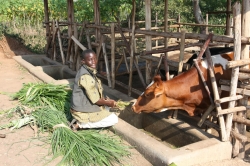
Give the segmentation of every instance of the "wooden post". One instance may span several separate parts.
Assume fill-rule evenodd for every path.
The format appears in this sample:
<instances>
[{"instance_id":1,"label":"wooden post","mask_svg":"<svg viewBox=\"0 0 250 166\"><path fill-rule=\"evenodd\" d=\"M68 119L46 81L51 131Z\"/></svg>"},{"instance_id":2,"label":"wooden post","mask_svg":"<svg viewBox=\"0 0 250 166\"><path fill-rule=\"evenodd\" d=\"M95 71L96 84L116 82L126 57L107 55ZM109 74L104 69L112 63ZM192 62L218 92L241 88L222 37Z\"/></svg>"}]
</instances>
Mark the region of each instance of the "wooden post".
<instances>
[{"instance_id":1,"label":"wooden post","mask_svg":"<svg viewBox=\"0 0 250 166\"><path fill-rule=\"evenodd\" d=\"M131 72L130 71L127 59L125 49L123 47L122 51L123 49L123 57L125 58L123 58L126 66L127 72Z\"/></svg>"},{"instance_id":2,"label":"wooden post","mask_svg":"<svg viewBox=\"0 0 250 166\"><path fill-rule=\"evenodd\" d=\"M184 29L181 33L182 34L181 37L180 50L179 61L178 74L180 74L182 72L183 66L184 53L185 45L185 33L186 33Z\"/></svg>"},{"instance_id":3,"label":"wooden post","mask_svg":"<svg viewBox=\"0 0 250 166\"><path fill-rule=\"evenodd\" d=\"M155 27L159 26L157 25L158 21L158 13L156 11L155 18ZM155 46L158 47L158 38L155 42Z\"/></svg>"},{"instance_id":4,"label":"wooden post","mask_svg":"<svg viewBox=\"0 0 250 166\"><path fill-rule=\"evenodd\" d=\"M181 37L180 50L179 61L178 70L178 74L180 74L182 72L183 66L184 53L185 43L185 33L186 33L184 29L181 33L182 34ZM177 119L178 110L175 110L173 116L174 119Z\"/></svg>"},{"instance_id":5,"label":"wooden post","mask_svg":"<svg viewBox=\"0 0 250 166\"><path fill-rule=\"evenodd\" d=\"M164 7L165 5L164 12L164 32L168 32L168 0L165 0L165 4ZM166 79L169 80L169 66L167 65L165 65L166 75ZM164 64L167 64L168 52L165 52L165 55L163 61L164 59ZM164 43L166 49L168 46L168 38L166 37L164 39Z\"/></svg>"},{"instance_id":6,"label":"wooden post","mask_svg":"<svg viewBox=\"0 0 250 166\"><path fill-rule=\"evenodd\" d=\"M99 0L93 0L94 10L94 21L96 25L100 25L101 24L100 19L100 13ZM103 43L100 43L100 39L101 35L100 30L99 28L94 29L96 30L95 33L95 42L99 41L100 45Z\"/></svg>"},{"instance_id":7,"label":"wooden post","mask_svg":"<svg viewBox=\"0 0 250 166\"><path fill-rule=\"evenodd\" d=\"M115 88L115 24L113 23L111 23L111 74L112 84L112 88Z\"/></svg>"},{"instance_id":8,"label":"wooden post","mask_svg":"<svg viewBox=\"0 0 250 166\"><path fill-rule=\"evenodd\" d=\"M227 6L226 21L226 30L225 35L231 35L231 31L230 33L231 29L231 20L230 16L231 8L231 0L227 0ZM224 45L227 47L229 47L229 44Z\"/></svg>"},{"instance_id":9,"label":"wooden post","mask_svg":"<svg viewBox=\"0 0 250 166\"><path fill-rule=\"evenodd\" d=\"M234 6L233 7L234 25L234 60L238 60L240 59L241 43L241 6L239 2L236 2ZM237 83L238 81L239 67L236 67L232 68L231 84L230 87L230 96L232 96L236 95ZM227 114L226 121L226 130L227 138L225 139L229 140L230 135L232 127L232 122L233 114L231 113L229 114ZM233 108L235 105L235 101L231 101L230 103L229 101L229 108Z\"/></svg>"},{"instance_id":10,"label":"wooden post","mask_svg":"<svg viewBox=\"0 0 250 166\"><path fill-rule=\"evenodd\" d=\"M180 32L180 26L181 28L180 19L180 14L178 14L177 22L179 26L178 25L177 32ZM177 38L177 41L179 41L179 38Z\"/></svg>"},{"instance_id":11,"label":"wooden post","mask_svg":"<svg viewBox=\"0 0 250 166\"><path fill-rule=\"evenodd\" d=\"M145 29L147 30L151 30L151 0L145 0ZM149 84L151 80L151 73L152 65L152 61L148 60L146 60L146 84ZM146 51L148 51L152 49L152 42L151 37L152 39L151 35L145 35Z\"/></svg>"},{"instance_id":12,"label":"wooden post","mask_svg":"<svg viewBox=\"0 0 250 166\"><path fill-rule=\"evenodd\" d=\"M88 49L92 49L91 42L89 34L89 29L87 27L85 31L88 44Z\"/></svg>"},{"instance_id":13,"label":"wooden post","mask_svg":"<svg viewBox=\"0 0 250 166\"><path fill-rule=\"evenodd\" d=\"M231 0L227 0L227 5L226 20L226 33L224 34L229 35L230 35L231 23L230 13L231 11Z\"/></svg>"},{"instance_id":14,"label":"wooden post","mask_svg":"<svg viewBox=\"0 0 250 166\"><path fill-rule=\"evenodd\" d=\"M48 0L44 0L44 17L46 29L46 37L47 43L45 47L46 55L48 52L48 51L51 39L50 34L51 36L50 32L49 17L48 2Z\"/></svg>"},{"instance_id":15,"label":"wooden post","mask_svg":"<svg viewBox=\"0 0 250 166\"><path fill-rule=\"evenodd\" d=\"M56 28L59 30L57 32L59 45L60 49L61 56L62 60L62 64L65 65L65 58L62 45L61 36L59 27L58 20L56 20Z\"/></svg>"},{"instance_id":16,"label":"wooden post","mask_svg":"<svg viewBox=\"0 0 250 166\"><path fill-rule=\"evenodd\" d=\"M54 20L52 20L51 28L50 29L52 30L50 30L52 34L51 47L51 51L52 49L51 53L50 58L54 60L53 57L54 59L54 49L55 49L54 45L55 47L54 42L54 35L55 27Z\"/></svg>"},{"instance_id":17,"label":"wooden post","mask_svg":"<svg viewBox=\"0 0 250 166\"><path fill-rule=\"evenodd\" d=\"M76 53L74 60L75 65L76 63L75 67L76 65L76 70L79 69L80 65L81 67L81 63L80 60L81 62L80 58L79 54L80 54L79 50L79 46L77 45L75 45L76 49L75 47L75 55ZM78 35L78 33L73 33L75 34L73 35L77 37L78 36L78 41L81 43L82 38L85 26L85 22L83 22L82 25L81 30L79 36ZM76 24L75 26L75 30L78 32L77 29Z\"/></svg>"},{"instance_id":18,"label":"wooden post","mask_svg":"<svg viewBox=\"0 0 250 166\"><path fill-rule=\"evenodd\" d=\"M206 25L208 25L208 14L206 14ZM208 34L208 26L206 26L205 30L206 28L206 34Z\"/></svg>"},{"instance_id":19,"label":"wooden post","mask_svg":"<svg viewBox=\"0 0 250 166\"><path fill-rule=\"evenodd\" d=\"M133 43L134 43L132 39L130 50L130 61L129 76L128 91L128 96L131 96L132 86L132 81L133 71L134 55ZM134 40L135 22L135 18L136 6L136 2L137 1L133 0L133 4L132 17L132 37Z\"/></svg>"},{"instance_id":20,"label":"wooden post","mask_svg":"<svg viewBox=\"0 0 250 166\"><path fill-rule=\"evenodd\" d=\"M111 81L110 77L109 64L107 56L106 51L105 43L102 43L103 54L105 62L106 70L106 74L108 82L108 86L111 87L112 87Z\"/></svg>"},{"instance_id":21,"label":"wooden post","mask_svg":"<svg viewBox=\"0 0 250 166\"><path fill-rule=\"evenodd\" d=\"M68 21L69 25L68 23L68 35L69 39L68 42L68 46L66 58L67 61L70 61L69 67L72 68L73 62L73 55L74 49L72 48L73 46L71 38L73 34L73 27L72 27L74 20L74 11L73 0L67 0L67 4L68 10L67 8Z\"/></svg>"},{"instance_id":22,"label":"wooden post","mask_svg":"<svg viewBox=\"0 0 250 166\"><path fill-rule=\"evenodd\" d=\"M78 52L79 48L77 44L74 44L73 51L74 49L73 63L72 68L75 72L76 70L78 65L77 64L77 60L79 55ZM75 38L77 38L80 43L80 40L78 36L78 34L77 23L75 23L74 22L73 27L74 31L73 29L74 34L73 34Z\"/></svg>"},{"instance_id":23,"label":"wooden post","mask_svg":"<svg viewBox=\"0 0 250 166\"><path fill-rule=\"evenodd\" d=\"M250 20L250 1L248 0L243 0L242 3L242 26L241 28L242 36L250 36L249 24ZM241 46L241 59L248 59L249 57L249 45L243 44ZM240 134L245 135L246 133L246 125L241 123L235 123L235 130L239 132ZM239 153L238 157L243 159L245 156L245 142L239 142ZM240 101L240 105L242 105L247 106L248 102L248 98L247 96L243 96L245 97L241 100ZM246 118L246 112L238 112L238 116L243 117L241 118ZM247 66L242 66L241 69L249 69L249 65L245 65Z\"/></svg>"}]
</instances>

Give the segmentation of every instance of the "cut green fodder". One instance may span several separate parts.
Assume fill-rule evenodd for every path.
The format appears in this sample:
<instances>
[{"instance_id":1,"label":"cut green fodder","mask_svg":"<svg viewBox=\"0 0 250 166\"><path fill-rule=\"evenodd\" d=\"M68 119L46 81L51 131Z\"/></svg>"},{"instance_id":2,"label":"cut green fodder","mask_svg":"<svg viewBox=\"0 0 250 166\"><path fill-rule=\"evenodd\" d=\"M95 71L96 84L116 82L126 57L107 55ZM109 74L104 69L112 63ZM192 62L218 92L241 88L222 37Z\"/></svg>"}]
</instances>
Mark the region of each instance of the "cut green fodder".
<instances>
[{"instance_id":1,"label":"cut green fodder","mask_svg":"<svg viewBox=\"0 0 250 166\"><path fill-rule=\"evenodd\" d=\"M75 132L68 127L69 120L68 112L69 114L70 105L71 89L65 85L55 85L43 83L31 83L27 84L24 84L23 88L13 96L14 99L18 99L21 104L25 106L25 108L33 108L29 115L33 118L40 131L45 132L49 132L51 136L50 145L51 143L51 151L53 154L53 159L60 156L63 158L58 165L114 165L114 163L120 163L123 158L130 155L129 149L130 147L122 143L122 141L117 135L110 136L101 132L98 130L86 130ZM27 110L22 112L27 113ZM126 105L124 102L122 105Z\"/></svg>"},{"instance_id":2,"label":"cut green fodder","mask_svg":"<svg viewBox=\"0 0 250 166\"><path fill-rule=\"evenodd\" d=\"M42 108L32 112L32 115L36 118L37 122L40 127L42 131L47 131L52 132L51 145L51 151L54 157L53 159L62 156L63 158L58 165L64 164L69 165L112 165L112 163L119 163L123 157L127 157L131 154L128 152L129 147L123 144L121 140L118 136L110 136L101 132L97 130L85 130L74 132L67 126L67 120L65 115L60 111L51 110L48 108Z\"/></svg>"},{"instance_id":3,"label":"cut green fodder","mask_svg":"<svg viewBox=\"0 0 250 166\"><path fill-rule=\"evenodd\" d=\"M130 104L130 102L119 100L116 102L116 107L120 110L125 110L127 106L131 105Z\"/></svg>"},{"instance_id":4,"label":"cut green fodder","mask_svg":"<svg viewBox=\"0 0 250 166\"><path fill-rule=\"evenodd\" d=\"M56 110L69 110L70 106L70 99L72 91L71 90L68 85L58 85L43 83L29 83L23 85L22 89L15 94L13 95L13 99L18 99L22 104L30 107L34 107L49 106L51 109Z\"/></svg>"}]
</instances>

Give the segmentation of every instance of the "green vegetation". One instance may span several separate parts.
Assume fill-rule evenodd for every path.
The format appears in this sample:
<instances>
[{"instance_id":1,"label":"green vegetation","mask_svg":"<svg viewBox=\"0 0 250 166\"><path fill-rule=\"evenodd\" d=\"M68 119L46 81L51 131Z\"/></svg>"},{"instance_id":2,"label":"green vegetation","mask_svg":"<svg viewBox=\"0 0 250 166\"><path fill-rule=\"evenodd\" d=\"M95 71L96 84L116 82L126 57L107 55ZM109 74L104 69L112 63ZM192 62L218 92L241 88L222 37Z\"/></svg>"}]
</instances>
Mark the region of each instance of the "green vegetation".
<instances>
[{"instance_id":1,"label":"green vegetation","mask_svg":"<svg viewBox=\"0 0 250 166\"><path fill-rule=\"evenodd\" d=\"M13 98L18 99L21 105L6 112L8 116L16 113L19 115L16 119L11 121L7 124L0 126L0 129L8 128L17 129L25 125L29 124L32 126L38 126L40 132L48 132L49 134L50 151L54 159L62 155L62 159L57 165L106 165L108 166L117 163L119 164L124 157L128 157L130 153L128 150L130 147L122 143L122 140L117 136L104 130L85 130L74 132L67 126L71 119L69 115L69 105L70 103L69 98L71 95L71 90L65 85L55 85L43 83L28 83L30 84L25 84L21 90L14 94Z\"/></svg>"},{"instance_id":2,"label":"green vegetation","mask_svg":"<svg viewBox=\"0 0 250 166\"><path fill-rule=\"evenodd\" d=\"M43 26L44 16L44 5L42 0L31 0L27 1L23 0L0 0L1 4L0 9L0 38L4 33L22 39L23 43L32 51L38 53L43 53L46 42L45 37L45 30ZM115 16L119 18L123 22L123 26L127 27L128 20L131 16L132 4L132 0L99 0L101 19L102 22L110 22L115 21ZM168 12L169 18L177 19L179 13L181 17L181 22L194 23L193 7L192 0L168 0ZM74 13L75 21L80 22L87 20L93 23L94 17L93 0L74 0ZM56 20L63 21L67 20L67 0L48 0L48 3L50 15L50 20ZM205 20L207 12L214 11L226 11L226 0L217 1L215 0L200 0L200 6L204 20ZM151 3L152 20L156 20L156 14L159 21L164 19L164 1L160 0L152 0ZM145 0L136 0L136 20L145 20ZM226 14L209 14L209 24L225 25L226 19ZM224 34L225 28L210 27L208 31L212 31L216 34ZM182 26L190 32L199 32L199 28L191 26ZM162 26L162 23L158 23L158 26ZM170 29L170 31L176 31L176 29ZM175 23L172 20L170 24ZM232 4L236 1L233 0ZM139 26L143 26L143 24Z\"/></svg>"}]
</instances>

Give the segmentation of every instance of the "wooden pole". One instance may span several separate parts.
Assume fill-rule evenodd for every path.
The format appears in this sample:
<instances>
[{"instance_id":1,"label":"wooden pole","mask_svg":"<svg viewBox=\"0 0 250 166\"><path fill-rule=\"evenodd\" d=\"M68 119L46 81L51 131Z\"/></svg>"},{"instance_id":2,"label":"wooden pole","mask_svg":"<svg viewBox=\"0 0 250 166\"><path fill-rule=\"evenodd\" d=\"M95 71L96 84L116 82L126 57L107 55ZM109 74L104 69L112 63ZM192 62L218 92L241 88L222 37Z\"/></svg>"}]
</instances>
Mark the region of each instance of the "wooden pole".
<instances>
[{"instance_id":1,"label":"wooden pole","mask_svg":"<svg viewBox=\"0 0 250 166\"><path fill-rule=\"evenodd\" d=\"M158 24L157 26L158 22L158 13L156 11L155 18L155 26L157 29ZM158 47L158 40L155 41L155 46Z\"/></svg>"},{"instance_id":2,"label":"wooden pole","mask_svg":"<svg viewBox=\"0 0 250 166\"><path fill-rule=\"evenodd\" d=\"M55 42L55 33L56 35L55 31L56 33L55 20L53 20L52 23L51 27L52 35L52 44L51 42L52 46L51 59L56 60L56 54L55 51L56 53Z\"/></svg>"},{"instance_id":3,"label":"wooden pole","mask_svg":"<svg viewBox=\"0 0 250 166\"><path fill-rule=\"evenodd\" d=\"M112 84L112 88L115 88L115 24L113 23L111 23L111 74Z\"/></svg>"},{"instance_id":4,"label":"wooden pole","mask_svg":"<svg viewBox=\"0 0 250 166\"><path fill-rule=\"evenodd\" d=\"M48 51L50 43L51 38L50 36L50 32L49 17L48 2L48 0L44 0L44 17L46 29L46 39L47 43L45 47L46 55L48 52Z\"/></svg>"},{"instance_id":5,"label":"wooden pole","mask_svg":"<svg viewBox=\"0 0 250 166\"><path fill-rule=\"evenodd\" d=\"M209 25L208 24L208 14L206 14L206 25ZM207 35L208 33L208 26L206 26L205 30L206 32Z\"/></svg>"},{"instance_id":6,"label":"wooden pole","mask_svg":"<svg viewBox=\"0 0 250 166\"><path fill-rule=\"evenodd\" d=\"M250 18L250 1L248 0L243 0L242 3L242 26L241 28L242 36L250 36L250 29L249 31L250 25L249 26ZM249 57L249 45L243 44L241 46L241 59L248 59ZM245 135L246 135L246 125L241 123L235 123L235 130L239 131L240 134ZM245 142L243 141L241 142L239 142L239 152L238 157L243 159L245 156ZM240 105L247 106L248 104L248 98L247 96L243 96L245 97L241 100L240 101ZM246 117L246 113L245 111L243 112L238 112L237 115L245 119ZM240 67L243 69L249 69L249 65L247 65Z\"/></svg>"},{"instance_id":7,"label":"wooden pole","mask_svg":"<svg viewBox=\"0 0 250 166\"><path fill-rule=\"evenodd\" d=\"M240 40L241 42L241 6L239 2L236 2L234 6L233 7L234 25L234 60L239 60L240 58L241 44ZM236 95L237 86L239 70L239 67L234 67L236 68L232 68L232 72L230 88L230 96L232 96ZM232 127L232 123L233 115L232 113L228 114L227 113L226 122L226 132L227 136L226 139L229 140ZM229 107L227 108L231 108L235 107L235 101L231 101L230 103L229 101ZM233 152L233 154L235 153L239 153L237 152ZM237 147L237 145L236 145L233 147Z\"/></svg>"},{"instance_id":8,"label":"wooden pole","mask_svg":"<svg viewBox=\"0 0 250 166\"><path fill-rule=\"evenodd\" d=\"M228 35L230 35L231 23L231 19L230 15L231 9L231 0L227 0L227 6L226 21L226 30L225 34Z\"/></svg>"},{"instance_id":9,"label":"wooden pole","mask_svg":"<svg viewBox=\"0 0 250 166\"><path fill-rule=\"evenodd\" d=\"M86 50L86 46L85 48L73 35L71 38L75 43L76 44L83 50Z\"/></svg>"},{"instance_id":10,"label":"wooden pole","mask_svg":"<svg viewBox=\"0 0 250 166\"><path fill-rule=\"evenodd\" d=\"M227 6L226 21L226 30L225 34L230 36L231 34L231 16L230 18L231 13L230 15L231 9L231 0L227 0ZM224 45L227 47L229 47L229 44Z\"/></svg>"},{"instance_id":11,"label":"wooden pole","mask_svg":"<svg viewBox=\"0 0 250 166\"><path fill-rule=\"evenodd\" d=\"M77 68L78 70L77 60L79 56L79 51L78 53L79 48L77 44L75 42L73 49L74 47L74 50L73 63L72 68L75 72L76 70ZM77 38L80 43L80 40L78 36L78 29L76 23L74 23L73 26L74 32L73 30L74 34L73 35ZM80 64L80 61L79 62Z\"/></svg>"},{"instance_id":12,"label":"wooden pole","mask_svg":"<svg viewBox=\"0 0 250 166\"><path fill-rule=\"evenodd\" d=\"M124 61L126 66L127 72L131 72L130 71L127 59L125 49L123 47L122 51L123 49L123 53Z\"/></svg>"},{"instance_id":13,"label":"wooden pole","mask_svg":"<svg viewBox=\"0 0 250 166\"><path fill-rule=\"evenodd\" d=\"M151 0L145 0L145 29L147 30L151 30ZM149 84L151 80L152 61L146 60L146 72L145 70L146 78L146 84ZM152 49L152 42L151 37L152 39L151 35L146 35L145 37L146 51L148 51Z\"/></svg>"},{"instance_id":14,"label":"wooden pole","mask_svg":"<svg viewBox=\"0 0 250 166\"><path fill-rule=\"evenodd\" d=\"M140 30L136 29L135 32L138 36L138 34L142 34L154 36L159 36L167 38L167 37L176 38L181 38L181 33L175 32L162 32L154 31L144 30ZM218 42L233 43L234 41L233 37L230 36L214 35L212 39L213 42ZM190 33L186 33L186 39L190 39L205 40L207 39L207 34ZM246 44L250 44L250 37L246 37L242 36L241 41L242 43ZM126 32L130 32L131 30L126 28L122 28L122 31Z\"/></svg>"},{"instance_id":15,"label":"wooden pole","mask_svg":"<svg viewBox=\"0 0 250 166\"><path fill-rule=\"evenodd\" d=\"M186 33L184 29L181 33L182 33L180 47L179 63L178 70L178 74L180 74L182 72L183 66L184 53L185 43L185 33ZM175 110L173 116L174 119L177 119L178 111L179 110Z\"/></svg>"},{"instance_id":16,"label":"wooden pole","mask_svg":"<svg viewBox=\"0 0 250 166\"><path fill-rule=\"evenodd\" d=\"M164 31L165 33L168 32L168 0L165 0L164 9ZM169 80L170 79L169 74L169 66L167 64L169 63L167 62L168 56L168 52L165 52L165 55L163 60L164 62L165 70L166 80ZM168 39L166 36L164 39L164 44L165 48L168 48Z\"/></svg>"},{"instance_id":17,"label":"wooden pole","mask_svg":"<svg viewBox=\"0 0 250 166\"><path fill-rule=\"evenodd\" d=\"M95 19L94 21L96 25L100 25L101 24L100 19L100 13L99 0L93 0L94 10L94 19ZM100 30L101 29L97 28L95 30L95 39L96 41L94 42L98 42L99 41L100 43L101 32L100 34ZM100 45L102 44L101 42Z\"/></svg>"},{"instance_id":18,"label":"wooden pole","mask_svg":"<svg viewBox=\"0 0 250 166\"><path fill-rule=\"evenodd\" d=\"M133 43L134 43L132 40L131 45L129 52L130 50L130 61L129 76L128 91L128 96L131 96L132 86L132 81L133 71L134 55ZM132 17L132 36L134 39L135 23L135 18L136 6L136 2L137 1L133 0L133 4Z\"/></svg>"},{"instance_id":19,"label":"wooden pole","mask_svg":"<svg viewBox=\"0 0 250 166\"><path fill-rule=\"evenodd\" d=\"M110 77L109 64L106 51L105 44L106 43L102 43L103 54L105 62L106 70L106 74L108 82L108 86L111 87L112 87L111 81Z\"/></svg>"},{"instance_id":20,"label":"wooden pole","mask_svg":"<svg viewBox=\"0 0 250 166\"><path fill-rule=\"evenodd\" d=\"M180 22L181 20L180 19L180 14L178 13L177 23L181 23ZM181 25L179 24L177 30L177 32L180 32L180 29ZM179 41L179 38L177 38L177 41Z\"/></svg>"},{"instance_id":21,"label":"wooden pole","mask_svg":"<svg viewBox=\"0 0 250 166\"><path fill-rule=\"evenodd\" d=\"M61 56L62 60L62 64L65 65L65 58L62 45L61 36L59 27L58 20L56 20L56 28L59 30L57 32L59 45L60 49Z\"/></svg>"},{"instance_id":22,"label":"wooden pole","mask_svg":"<svg viewBox=\"0 0 250 166\"><path fill-rule=\"evenodd\" d=\"M69 39L68 42L68 46L66 58L67 61L70 61L70 63L69 67L72 68L73 62L73 55L74 49L72 48L73 46L72 42L71 37L73 34L73 27L72 27L74 20L74 11L73 0L67 0L67 5L68 9L67 7L68 23L69 21L68 28L68 35Z\"/></svg>"},{"instance_id":23,"label":"wooden pole","mask_svg":"<svg viewBox=\"0 0 250 166\"><path fill-rule=\"evenodd\" d=\"M88 49L92 49L90 37L89 30L86 26L87 21L86 23L85 21L85 28L84 26L85 29L86 37L88 44Z\"/></svg>"}]
</instances>

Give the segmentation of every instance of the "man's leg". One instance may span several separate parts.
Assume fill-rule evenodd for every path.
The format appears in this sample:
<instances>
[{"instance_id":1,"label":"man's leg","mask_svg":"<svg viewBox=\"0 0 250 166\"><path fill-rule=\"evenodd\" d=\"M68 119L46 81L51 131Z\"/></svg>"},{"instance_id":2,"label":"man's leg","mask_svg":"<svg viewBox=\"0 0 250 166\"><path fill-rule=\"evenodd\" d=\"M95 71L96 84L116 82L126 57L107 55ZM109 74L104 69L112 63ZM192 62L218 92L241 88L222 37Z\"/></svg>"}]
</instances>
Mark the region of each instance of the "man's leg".
<instances>
[{"instance_id":1,"label":"man's leg","mask_svg":"<svg viewBox=\"0 0 250 166\"><path fill-rule=\"evenodd\" d=\"M118 122L118 118L117 115L116 115L113 113L112 112L109 116L97 122L79 123L78 121L77 123L80 129L81 128L102 128L112 126Z\"/></svg>"}]
</instances>

